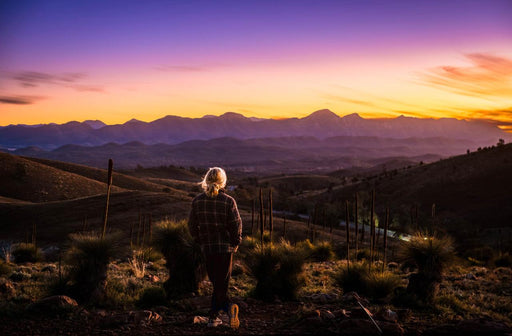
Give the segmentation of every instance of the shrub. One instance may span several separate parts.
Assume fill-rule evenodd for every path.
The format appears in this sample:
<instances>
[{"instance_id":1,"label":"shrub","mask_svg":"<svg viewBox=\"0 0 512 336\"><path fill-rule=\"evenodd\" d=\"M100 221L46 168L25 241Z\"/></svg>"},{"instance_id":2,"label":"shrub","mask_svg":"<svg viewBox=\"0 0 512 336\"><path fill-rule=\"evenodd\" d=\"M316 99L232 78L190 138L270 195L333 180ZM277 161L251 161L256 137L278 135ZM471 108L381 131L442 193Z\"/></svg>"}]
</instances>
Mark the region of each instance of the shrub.
<instances>
[{"instance_id":1,"label":"shrub","mask_svg":"<svg viewBox=\"0 0 512 336\"><path fill-rule=\"evenodd\" d=\"M372 298L378 300L384 299L390 297L394 293L395 289L399 287L401 283L401 280L399 276L391 272L378 272L374 271L369 273L366 280L367 295Z\"/></svg>"},{"instance_id":2,"label":"shrub","mask_svg":"<svg viewBox=\"0 0 512 336\"><path fill-rule=\"evenodd\" d=\"M12 269L10 265L2 260L1 258L0 260L0 276L8 276L12 271Z\"/></svg>"},{"instance_id":3,"label":"shrub","mask_svg":"<svg viewBox=\"0 0 512 336\"><path fill-rule=\"evenodd\" d=\"M493 260L494 266L499 267L512 267L512 256L509 254L503 254L499 256L498 256Z\"/></svg>"},{"instance_id":4,"label":"shrub","mask_svg":"<svg viewBox=\"0 0 512 336\"><path fill-rule=\"evenodd\" d=\"M304 285L305 281L303 270L305 259L304 250L298 247L293 247L286 241L282 240L278 243L267 246L263 249L259 248L254 249L248 254L246 262L250 272L256 279L256 285L252 293L254 297L268 301L272 301L277 297L284 300L291 300L296 299L299 289Z\"/></svg>"},{"instance_id":5,"label":"shrub","mask_svg":"<svg viewBox=\"0 0 512 336\"><path fill-rule=\"evenodd\" d=\"M168 280L164 283L164 287L167 294L168 298L179 298L186 294L198 291L200 282L205 278L206 273L203 261L203 255L200 247L193 239L189 232L188 227L185 221L178 222L166 220L159 223L155 229L153 240L154 245L163 255L166 261L166 266L169 276Z\"/></svg>"},{"instance_id":6,"label":"shrub","mask_svg":"<svg viewBox=\"0 0 512 336\"><path fill-rule=\"evenodd\" d=\"M416 234L408 241L403 242L400 249L399 255L402 261L406 263L414 263L418 268L418 272L410 276L407 291L416 295L419 299L427 302L431 302L437 294L444 270L454 258L454 249L452 240L448 236L442 237L433 236L431 237L425 237L420 234Z\"/></svg>"},{"instance_id":7,"label":"shrub","mask_svg":"<svg viewBox=\"0 0 512 336\"><path fill-rule=\"evenodd\" d=\"M366 293L367 289L367 279L370 272L368 264L363 262L358 262L354 263L351 263L349 267L345 265L340 266L339 270L334 274L335 282L338 286L342 288L345 293L349 292L354 291L361 294Z\"/></svg>"},{"instance_id":8,"label":"shrub","mask_svg":"<svg viewBox=\"0 0 512 336\"><path fill-rule=\"evenodd\" d=\"M138 250L133 250L132 252L132 256L129 260L129 262L130 268L133 274L136 278L143 278L145 274L146 264L144 255L144 251L142 249Z\"/></svg>"},{"instance_id":9,"label":"shrub","mask_svg":"<svg viewBox=\"0 0 512 336\"><path fill-rule=\"evenodd\" d=\"M95 301L104 298L107 282L107 272L110 261L121 255L122 251L119 244L120 234L111 234L102 239L100 235L93 233L70 234L71 243L71 247L66 256L66 260L70 267L68 275L71 283L71 292L78 301Z\"/></svg>"},{"instance_id":10,"label":"shrub","mask_svg":"<svg viewBox=\"0 0 512 336\"><path fill-rule=\"evenodd\" d=\"M30 243L20 243L15 246L12 254L14 257L16 263L35 262L42 260L42 254L40 250L34 244Z\"/></svg>"},{"instance_id":11,"label":"shrub","mask_svg":"<svg viewBox=\"0 0 512 336\"><path fill-rule=\"evenodd\" d=\"M153 286L151 287L146 287L143 291L138 301L137 302L137 306L145 308L149 308L155 306L163 306L167 305L166 294L164 289L160 287Z\"/></svg>"},{"instance_id":12,"label":"shrub","mask_svg":"<svg viewBox=\"0 0 512 336\"><path fill-rule=\"evenodd\" d=\"M328 261L334 258L334 252L332 244L326 241L324 241L314 242L310 257L313 261L321 262Z\"/></svg>"}]
</instances>

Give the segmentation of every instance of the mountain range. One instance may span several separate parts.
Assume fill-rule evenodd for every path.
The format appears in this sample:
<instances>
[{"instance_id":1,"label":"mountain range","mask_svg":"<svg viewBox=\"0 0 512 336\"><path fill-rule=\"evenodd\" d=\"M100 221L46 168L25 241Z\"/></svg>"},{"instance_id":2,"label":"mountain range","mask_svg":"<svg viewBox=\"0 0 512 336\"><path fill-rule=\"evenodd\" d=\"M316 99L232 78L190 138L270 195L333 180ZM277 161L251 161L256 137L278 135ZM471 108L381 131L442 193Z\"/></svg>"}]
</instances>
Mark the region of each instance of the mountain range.
<instances>
[{"instance_id":1,"label":"mountain range","mask_svg":"<svg viewBox=\"0 0 512 336\"><path fill-rule=\"evenodd\" d=\"M229 112L217 117L209 115L199 118L188 118L176 116L167 116L151 122L145 122L133 119L123 124L108 125L98 120L89 120L82 122L72 121L64 124L26 125L11 125L0 128L0 148L11 150L31 146L35 146L45 150L52 150L65 145L100 146L109 143L122 144L135 141L148 145L161 144L176 144L191 140L207 140L226 137L241 139L289 137L314 137L320 139L342 136L353 136L378 137L400 139L413 138L445 138L469 141L474 146L487 146L496 143L499 138L510 139L510 135L494 125L483 122L459 120L450 118L434 119L423 119L403 116L386 119L365 119L356 114L352 114L341 117L329 110L319 110L304 118L268 119L249 118L237 113Z\"/></svg>"}]
</instances>

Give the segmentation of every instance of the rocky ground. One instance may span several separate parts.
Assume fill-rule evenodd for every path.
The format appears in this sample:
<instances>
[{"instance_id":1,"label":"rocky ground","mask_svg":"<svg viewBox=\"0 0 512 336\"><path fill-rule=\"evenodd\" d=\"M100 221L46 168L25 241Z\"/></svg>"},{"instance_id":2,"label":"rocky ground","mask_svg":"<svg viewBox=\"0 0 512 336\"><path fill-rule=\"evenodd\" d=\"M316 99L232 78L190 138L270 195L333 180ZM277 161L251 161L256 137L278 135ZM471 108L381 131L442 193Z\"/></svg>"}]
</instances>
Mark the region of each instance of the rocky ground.
<instances>
[{"instance_id":1,"label":"rocky ground","mask_svg":"<svg viewBox=\"0 0 512 336\"><path fill-rule=\"evenodd\" d=\"M512 272L511 268L455 267L446 274L434 307L420 309L394 304L389 301L381 302L372 302L351 292L343 293L330 282L330 275L339 262L307 263L305 267L306 285L297 301L287 302L266 302L254 299L247 294L254 283L241 267L235 266L230 291L234 301L240 306L240 329L231 330L226 323L216 328L207 327L206 318L209 306L210 283L206 280L199 295L161 305L153 305L143 308L136 301L142 290L149 286L160 286L166 276L165 269L160 263L146 268L146 276L137 279L127 263L112 263L109 273L110 285L108 294L113 298L102 306L79 306L73 299L62 296L55 296L46 300L49 281L57 276L56 265L51 263L41 263L15 266L8 277L0 277L0 335L174 335L236 334L247 335L319 335L332 334L355 335L379 335L378 328L386 335L512 335L511 313L512 309ZM371 319L363 307L368 309L375 323ZM227 323L227 316L222 317ZM406 282L407 273L403 277Z\"/></svg>"}]
</instances>

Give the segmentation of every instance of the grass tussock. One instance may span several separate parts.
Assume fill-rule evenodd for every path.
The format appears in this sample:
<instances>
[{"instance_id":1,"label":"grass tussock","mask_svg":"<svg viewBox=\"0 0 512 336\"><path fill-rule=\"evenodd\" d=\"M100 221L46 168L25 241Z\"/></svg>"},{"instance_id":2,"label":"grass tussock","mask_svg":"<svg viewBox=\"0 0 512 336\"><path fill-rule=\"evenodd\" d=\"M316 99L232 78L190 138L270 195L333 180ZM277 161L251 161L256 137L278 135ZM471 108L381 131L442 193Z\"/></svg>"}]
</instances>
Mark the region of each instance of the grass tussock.
<instances>
[{"instance_id":1,"label":"grass tussock","mask_svg":"<svg viewBox=\"0 0 512 336\"><path fill-rule=\"evenodd\" d=\"M204 279L206 275L201 248L193 239L189 232L186 221L175 221L165 220L157 224L153 238L153 244L156 248L164 257L166 261L165 265L168 271L169 279L163 284L168 298L179 298L187 294L198 291L200 282Z\"/></svg>"},{"instance_id":2,"label":"grass tussock","mask_svg":"<svg viewBox=\"0 0 512 336\"><path fill-rule=\"evenodd\" d=\"M401 280L399 276L391 272L382 272L375 266L371 266L366 262L357 262L349 264L351 266L342 265L334 275L335 283L342 288L345 293L353 291L371 298L378 301L390 298L394 292L401 284Z\"/></svg>"},{"instance_id":3,"label":"grass tussock","mask_svg":"<svg viewBox=\"0 0 512 336\"><path fill-rule=\"evenodd\" d=\"M109 263L115 258L120 257L123 251L120 246L119 242L120 234L111 234L107 235L103 239L100 234L92 233L80 233L70 235L71 243L71 247L66 256L66 261L69 266L68 273L68 278L71 285L71 293L80 301L98 300L105 296L107 280L107 272Z\"/></svg>"},{"instance_id":4,"label":"grass tussock","mask_svg":"<svg viewBox=\"0 0 512 336\"><path fill-rule=\"evenodd\" d=\"M256 285L252 293L254 297L267 301L271 301L277 298L284 300L293 300L297 298L299 290L305 282L303 271L303 267L305 262L305 251L299 247L295 247L286 241L282 240L278 243L266 246L262 249L259 245L247 254L246 263L250 272L256 280Z\"/></svg>"},{"instance_id":5,"label":"grass tussock","mask_svg":"<svg viewBox=\"0 0 512 336\"><path fill-rule=\"evenodd\" d=\"M12 271L12 267L6 262L2 260L4 259L0 259L0 277L5 276L7 276L6 277L10 275Z\"/></svg>"},{"instance_id":6,"label":"grass tussock","mask_svg":"<svg viewBox=\"0 0 512 336\"><path fill-rule=\"evenodd\" d=\"M442 279L442 274L455 258L453 241L450 237L446 236L441 237L437 236L424 236L420 234L415 234L409 241L402 243L399 254L402 262L413 264L418 268L418 272L410 276L407 291L411 294L417 296L419 300L426 302L432 302L439 291L439 285Z\"/></svg>"},{"instance_id":7,"label":"grass tussock","mask_svg":"<svg viewBox=\"0 0 512 336\"><path fill-rule=\"evenodd\" d=\"M32 263L44 260L40 249L35 245L31 243L20 243L15 245L13 249L12 254L16 263L25 263L30 262Z\"/></svg>"},{"instance_id":8,"label":"grass tussock","mask_svg":"<svg viewBox=\"0 0 512 336\"><path fill-rule=\"evenodd\" d=\"M328 261L334 259L335 255L333 246L330 242L326 241L317 241L313 243L308 239L297 243L297 247L305 252L308 259L315 262L321 262Z\"/></svg>"}]
</instances>

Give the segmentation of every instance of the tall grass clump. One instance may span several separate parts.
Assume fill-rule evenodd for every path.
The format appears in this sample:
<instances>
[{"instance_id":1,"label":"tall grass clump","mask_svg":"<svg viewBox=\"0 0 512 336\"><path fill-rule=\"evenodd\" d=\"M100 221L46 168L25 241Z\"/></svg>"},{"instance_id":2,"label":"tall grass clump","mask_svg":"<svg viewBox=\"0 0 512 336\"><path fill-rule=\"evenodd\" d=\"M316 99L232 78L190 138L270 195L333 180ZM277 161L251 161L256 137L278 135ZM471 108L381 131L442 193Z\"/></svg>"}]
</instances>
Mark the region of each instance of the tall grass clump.
<instances>
[{"instance_id":1,"label":"tall grass clump","mask_svg":"<svg viewBox=\"0 0 512 336\"><path fill-rule=\"evenodd\" d=\"M163 285L169 299L179 298L187 294L198 291L200 282L205 278L206 274L203 258L200 246L196 243L190 234L186 221L177 221L164 220L157 225L153 237L153 244L163 255L166 261L166 267L168 271L169 278Z\"/></svg>"},{"instance_id":2,"label":"tall grass clump","mask_svg":"<svg viewBox=\"0 0 512 336\"><path fill-rule=\"evenodd\" d=\"M397 275L391 272L385 272L375 271L368 274L366 281L367 295L374 300L380 301L389 298L394 293L396 288L400 287L401 283L401 278Z\"/></svg>"},{"instance_id":3,"label":"tall grass clump","mask_svg":"<svg viewBox=\"0 0 512 336\"><path fill-rule=\"evenodd\" d=\"M333 259L335 255L334 249L331 243L327 241L317 241L313 243L308 239L297 243L297 247L304 250L307 258L313 261L317 262L321 262L328 261Z\"/></svg>"},{"instance_id":4,"label":"tall grass clump","mask_svg":"<svg viewBox=\"0 0 512 336\"><path fill-rule=\"evenodd\" d=\"M3 276L8 276L12 271L12 267L6 262L2 259L0 259L0 277Z\"/></svg>"},{"instance_id":5,"label":"tall grass clump","mask_svg":"<svg viewBox=\"0 0 512 336\"><path fill-rule=\"evenodd\" d=\"M344 293L353 291L377 301L389 298L394 292L396 288L400 286L401 280L399 276L391 272L382 272L375 266L371 266L366 262L354 262L348 267L342 264L334 275L335 283L342 288Z\"/></svg>"},{"instance_id":6,"label":"tall grass clump","mask_svg":"<svg viewBox=\"0 0 512 336\"><path fill-rule=\"evenodd\" d=\"M355 262L350 264L350 268L345 265L341 265L338 270L334 275L334 279L336 284L343 289L343 293L354 291L360 294L363 294L367 292L367 279L370 272L369 268L367 263L363 262Z\"/></svg>"},{"instance_id":7,"label":"tall grass clump","mask_svg":"<svg viewBox=\"0 0 512 336\"><path fill-rule=\"evenodd\" d=\"M13 247L12 255L16 263L35 262L42 261L43 257L40 249L36 247L36 245L32 243L20 243Z\"/></svg>"},{"instance_id":8,"label":"tall grass clump","mask_svg":"<svg viewBox=\"0 0 512 336\"><path fill-rule=\"evenodd\" d=\"M256 278L256 285L252 294L256 298L268 301L272 301L277 298L284 300L293 300L297 298L299 290L305 283L303 268L305 261L305 254L304 249L293 247L288 241L282 240L278 243L270 245L266 245L263 249L259 246L249 252L247 256L246 263L250 272Z\"/></svg>"},{"instance_id":9,"label":"tall grass clump","mask_svg":"<svg viewBox=\"0 0 512 336\"><path fill-rule=\"evenodd\" d=\"M442 279L443 272L454 259L454 248L452 239L447 236L440 237L438 236L425 236L421 234L416 234L408 241L403 242L400 248L399 256L403 262L415 264L418 269L417 273L412 274L409 279L409 283L406 290L410 294L416 295L418 299L426 303L432 302L439 290L439 285Z\"/></svg>"},{"instance_id":10,"label":"tall grass clump","mask_svg":"<svg viewBox=\"0 0 512 336\"><path fill-rule=\"evenodd\" d=\"M120 234L110 234L102 238L100 234L94 233L79 233L70 235L71 245L66 257L67 264L69 265L68 278L70 285L71 294L79 301L99 301L105 297L107 282L107 272L109 263L114 259L121 256L123 252L120 243Z\"/></svg>"}]
</instances>

